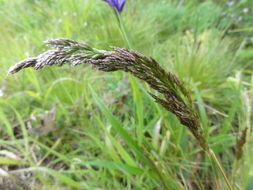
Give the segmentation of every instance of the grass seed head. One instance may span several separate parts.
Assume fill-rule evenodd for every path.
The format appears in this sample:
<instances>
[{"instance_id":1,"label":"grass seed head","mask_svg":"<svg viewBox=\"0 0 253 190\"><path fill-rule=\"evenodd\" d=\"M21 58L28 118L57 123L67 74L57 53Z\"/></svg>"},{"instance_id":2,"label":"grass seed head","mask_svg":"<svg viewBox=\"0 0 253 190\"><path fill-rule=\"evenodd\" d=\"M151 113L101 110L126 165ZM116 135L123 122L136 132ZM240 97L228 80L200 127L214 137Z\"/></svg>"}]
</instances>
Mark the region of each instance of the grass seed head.
<instances>
[{"instance_id":1,"label":"grass seed head","mask_svg":"<svg viewBox=\"0 0 253 190\"><path fill-rule=\"evenodd\" d=\"M112 47L112 51L98 50L93 48L86 44L66 39L57 39L55 40L50 40L46 42L47 45L55 49L47 51L34 58L30 58L20 62L10 68L9 73L13 74L27 67L32 67L36 70L48 65L49 66L56 65L61 66L67 63L71 63L74 66L82 64L91 64L94 68L105 72L109 72L121 70L129 73L149 84L149 86L163 95L163 99L153 94L150 94L154 99L158 103L166 109L177 116L181 123L188 128L197 139L201 146L205 149L207 148L206 142L202 134L201 126L190 96L187 90L184 86L173 73L167 72L153 59L145 56L135 51L116 47Z\"/></svg>"},{"instance_id":2,"label":"grass seed head","mask_svg":"<svg viewBox=\"0 0 253 190\"><path fill-rule=\"evenodd\" d=\"M240 136L236 141L235 150L236 159L239 160L242 158L243 154L243 148L246 142L247 132L248 128L247 127L243 129Z\"/></svg>"}]
</instances>

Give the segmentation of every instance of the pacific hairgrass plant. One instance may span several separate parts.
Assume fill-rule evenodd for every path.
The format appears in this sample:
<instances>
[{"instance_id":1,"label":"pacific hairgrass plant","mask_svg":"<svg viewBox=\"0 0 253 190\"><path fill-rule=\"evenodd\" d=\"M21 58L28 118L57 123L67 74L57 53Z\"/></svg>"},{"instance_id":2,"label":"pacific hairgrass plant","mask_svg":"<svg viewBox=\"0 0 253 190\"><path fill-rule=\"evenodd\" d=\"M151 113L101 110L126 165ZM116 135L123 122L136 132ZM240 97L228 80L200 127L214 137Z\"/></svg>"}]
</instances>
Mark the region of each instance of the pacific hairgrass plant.
<instances>
[{"instance_id":1,"label":"pacific hairgrass plant","mask_svg":"<svg viewBox=\"0 0 253 190\"><path fill-rule=\"evenodd\" d=\"M50 67L39 72L27 69L12 77L6 77L6 71L15 62L35 55L46 48L40 41L59 37L70 38L80 41L85 40L94 47L105 49L110 45L121 47L127 47L111 9L100 0L39 1L29 0L10 1L0 0L0 67L3 72L0 73L0 147L1 177L0 189L11 188L10 184L27 187L31 189L98 189L146 190L161 189L161 178L157 178L157 169L172 189L221 189L223 181L216 173L216 169L212 167L212 163L203 153L193 138L174 116L155 103L147 92L152 90L144 83L137 83L131 96L131 83L123 72L105 73L95 71L88 67L75 67L71 69L66 65L61 68L61 72ZM249 109L252 105L252 48L251 32L228 32L238 29L251 27L252 0L236 1L241 5L228 8L227 1L200 1L196 0L190 1L165 0L161 1L145 0L140 1L128 0L121 15L129 34L133 49L155 58L166 69L176 74L190 92L194 102L199 109L199 115L209 144L218 157L236 189L253 189L252 157L252 115ZM243 156L237 163L234 150L237 138L240 139L244 127L248 127L246 143L243 147ZM151 159L148 165L143 163L144 158L137 154L135 149L127 146L128 136L122 136L122 128L134 140L136 146L144 145L142 155ZM240 16L244 16L239 25L237 20ZM143 123L143 128L136 129L139 124ZM248 8L248 12L244 14L244 8ZM244 21L247 16L248 22Z\"/></svg>"},{"instance_id":2,"label":"pacific hairgrass plant","mask_svg":"<svg viewBox=\"0 0 253 190\"><path fill-rule=\"evenodd\" d=\"M229 189L233 189L232 186L221 165L213 151L209 146L203 134L203 130L195 107L189 93L182 83L178 79L174 74L167 72L152 58L148 58L143 55L131 50L112 47L114 51L97 50L84 43L79 43L75 41L66 39L58 39L54 40L50 40L46 42L49 46L56 49L47 51L34 58L30 58L20 62L10 68L9 73L13 74L25 68L32 67L37 70L49 65L48 66L56 65L61 66L67 63L72 63L73 66L84 64L90 64L97 69L106 72L111 72L121 70L130 73L136 77L148 83L151 88L163 95L163 99L150 93L154 100L161 105L167 110L172 113L175 114L182 124L188 128L194 136L203 150L207 152L210 157L215 163L225 180ZM167 183L163 182L165 188L167 189ZM132 141L129 145L133 147ZM158 175L163 180L158 171Z\"/></svg>"}]
</instances>

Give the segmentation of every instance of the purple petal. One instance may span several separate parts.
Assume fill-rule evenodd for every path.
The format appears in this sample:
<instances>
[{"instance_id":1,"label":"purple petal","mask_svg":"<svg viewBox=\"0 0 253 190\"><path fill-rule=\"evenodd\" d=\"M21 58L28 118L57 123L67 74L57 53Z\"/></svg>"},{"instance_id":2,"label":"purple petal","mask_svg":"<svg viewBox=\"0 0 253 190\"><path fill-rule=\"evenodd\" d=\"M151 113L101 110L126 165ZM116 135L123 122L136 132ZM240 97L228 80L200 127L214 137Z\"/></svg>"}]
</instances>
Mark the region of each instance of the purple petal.
<instances>
[{"instance_id":1,"label":"purple petal","mask_svg":"<svg viewBox=\"0 0 253 190\"><path fill-rule=\"evenodd\" d=\"M103 1L108 3L109 4L113 6L114 4L114 0L103 0Z\"/></svg>"},{"instance_id":2,"label":"purple petal","mask_svg":"<svg viewBox=\"0 0 253 190\"><path fill-rule=\"evenodd\" d=\"M122 12L123 9L125 4L126 0L102 0L106 2L117 9L118 12Z\"/></svg>"},{"instance_id":3,"label":"purple petal","mask_svg":"<svg viewBox=\"0 0 253 190\"><path fill-rule=\"evenodd\" d=\"M122 12L123 9L125 4L126 0L117 0L118 2L118 11L121 12Z\"/></svg>"}]
</instances>

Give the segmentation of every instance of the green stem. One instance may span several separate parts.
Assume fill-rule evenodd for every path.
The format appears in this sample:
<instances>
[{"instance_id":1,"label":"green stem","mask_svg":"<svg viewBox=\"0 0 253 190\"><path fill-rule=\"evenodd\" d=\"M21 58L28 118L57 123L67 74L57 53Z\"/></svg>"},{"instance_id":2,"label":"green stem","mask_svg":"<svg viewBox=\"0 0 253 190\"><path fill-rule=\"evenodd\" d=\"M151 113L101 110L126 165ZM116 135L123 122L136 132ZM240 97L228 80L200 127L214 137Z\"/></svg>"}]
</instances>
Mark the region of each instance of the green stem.
<instances>
[{"instance_id":1,"label":"green stem","mask_svg":"<svg viewBox=\"0 0 253 190\"><path fill-rule=\"evenodd\" d=\"M123 38L128 49L133 49L133 47L129 39L128 35L127 30L121 17L120 13L114 8L113 10L114 10L115 15L118 22L119 27ZM143 121L142 114L139 114L139 112L143 112L143 110L141 110L137 109L143 106L136 106L137 114L136 114L138 118L138 126L136 132L136 133L138 137L138 144L140 145L142 144L143 134ZM135 78L130 74L128 74L130 82L131 82L132 89L133 91L133 95L136 102L138 94L137 92L140 91L135 87L137 87L137 83ZM139 105L141 105L142 104L140 100Z\"/></svg>"},{"instance_id":2,"label":"green stem","mask_svg":"<svg viewBox=\"0 0 253 190\"><path fill-rule=\"evenodd\" d=\"M123 21L122 20L120 13L114 8L114 12L120 28L120 30L122 34L128 49L132 49L132 45L131 44L128 36L126 30L126 28Z\"/></svg>"},{"instance_id":3,"label":"green stem","mask_svg":"<svg viewBox=\"0 0 253 190\"><path fill-rule=\"evenodd\" d=\"M225 173L224 168L223 170L222 166L219 161L215 154L211 148L210 147L207 151L208 154L212 160L213 160L217 167L219 171L223 177L227 185L229 190L233 190L233 188L228 178Z\"/></svg>"}]
</instances>

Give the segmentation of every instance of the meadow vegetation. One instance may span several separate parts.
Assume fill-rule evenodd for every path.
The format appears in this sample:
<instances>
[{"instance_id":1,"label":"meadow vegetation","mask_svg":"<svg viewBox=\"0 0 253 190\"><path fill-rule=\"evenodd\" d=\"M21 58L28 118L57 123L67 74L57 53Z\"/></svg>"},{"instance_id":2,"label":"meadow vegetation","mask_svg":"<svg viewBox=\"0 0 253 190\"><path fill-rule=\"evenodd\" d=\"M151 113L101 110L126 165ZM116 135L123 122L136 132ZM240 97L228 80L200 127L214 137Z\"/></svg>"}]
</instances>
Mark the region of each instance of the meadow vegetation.
<instances>
[{"instance_id":1,"label":"meadow vegetation","mask_svg":"<svg viewBox=\"0 0 253 190\"><path fill-rule=\"evenodd\" d=\"M128 190L189 189L227 189L226 185L212 160L205 154L192 134L180 122L176 117L154 101L148 92L156 93L146 84L133 78L129 75L120 71L109 73L94 70L89 65L53 67L46 67L38 72L28 68L15 75L7 75L9 67L21 60L35 56L48 49L42 41L57 38L66 38L87 43L98 49L111 50L110 46L127 47L112 9L105 3L100 0L18 0L12 1L0 0L0 62L1 66L0 81L0 190L22 189L55 190L61 189ZM179 0L128 0L121 15L131 44L133 49L148 57L152 57L166 70L175 74L189 91L198 112L205 139L216 154L234 189L247 190L253 189L252 107L253 95L253 30L252 26L253 4L251 0L236 1L212 0Z\"/></svg>"}]
</instances>

